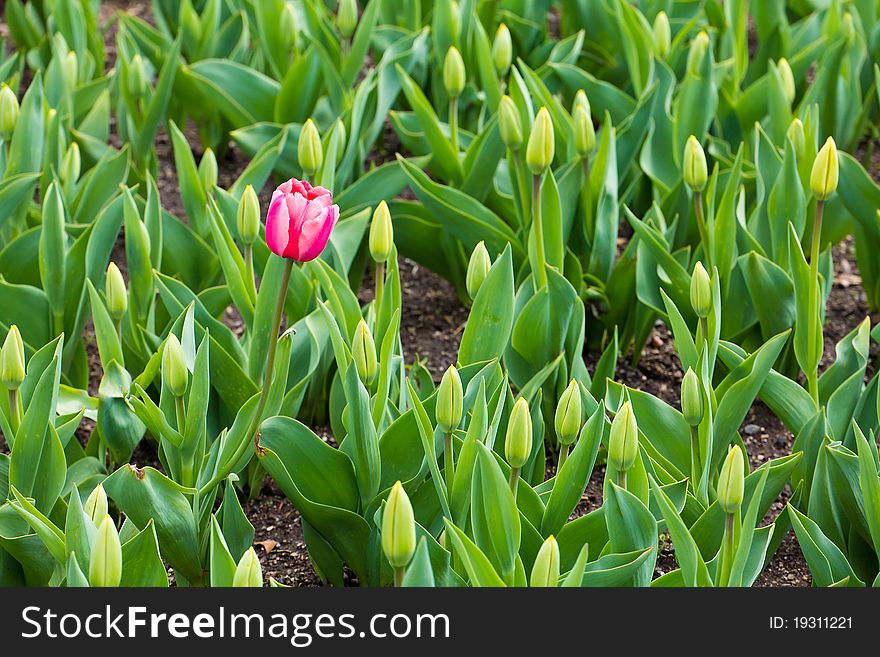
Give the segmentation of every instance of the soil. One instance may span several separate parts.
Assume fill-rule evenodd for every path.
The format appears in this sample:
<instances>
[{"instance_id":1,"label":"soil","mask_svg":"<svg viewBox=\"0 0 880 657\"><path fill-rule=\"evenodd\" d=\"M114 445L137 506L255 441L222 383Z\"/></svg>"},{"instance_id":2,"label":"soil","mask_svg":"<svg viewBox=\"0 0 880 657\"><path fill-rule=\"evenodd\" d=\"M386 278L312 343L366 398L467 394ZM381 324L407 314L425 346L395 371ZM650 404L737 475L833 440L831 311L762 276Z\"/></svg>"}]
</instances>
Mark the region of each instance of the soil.
<instances>
[{"instance_id":1,"label":"soil","mask_svg":"<svg viewBox=\"0 0 880 657\"><path fill-rule=\"evenodd\" d=\"M421 359L436 381L455 360L467 312L451 284L405 257L399 260L404 313L400 330L407 364ZM289 586L316 586L321 585L307 554L299 514L268 478L259 496L244 503L245 512L255 527L255 540L267 584L272 579ZM645 390L677 407L682 374L668 329L659 321L636 367L623 357L618 364L617 380L633 388ZM828 301L825 334L826 356L823 367L833 358L835 343L855 327L868 312L850 240L834 248L835 282ZM747 415L741 430L752 469L769 459L790 454L792 436L766 406L758 401ZM809 570L791 531L757 581L757 586L808 586L811 582ZM168 133L161 129L155 141L160 164L157 182L164 209L185 220ZM108 22L117 8L151 21L149 3L143 0L102 2L100 22L107 27L107 66L115 63L114 23ZM233 144L218 158L219 184L227 188L247 165L248 157ZM599 463L573 516L579 516L601 506L605 466ZM379 144L369 153L368 160L373 167L391 160L400 144L389 123ZM96 393L101 374L93 332L87 327L85 338L90 366L90 393ZM674 548L667 537L660 537L657 576L676 568ZM132 462L161 468L153 446L143 441L133 456ZM880 149L861 144L858 155L869 161L873 177L880 180ZM363 303L373 298L372 274L367 272L358 297ZM185 134L199 160L203 151L193 126L185 126ZM126 275L123 240L121 235L112 256ZM763 522L769 522L782 509L790 491L785 490ZM84 444L95 425L85 420L76 435ZM272 188L271 180L260 193L262 207L266 207ZM318 427L315 431L331 444L335 444L327 429ZM622 224L621 243L628 238L628 225ZM229 313L227 320L233 327L238 318ZM872 344L872 363L876 356L876 347ZM589 356L587 361L594 367L595 357ZM550 29L559 29L554 21Z\"/></svg>"}]
</instances>

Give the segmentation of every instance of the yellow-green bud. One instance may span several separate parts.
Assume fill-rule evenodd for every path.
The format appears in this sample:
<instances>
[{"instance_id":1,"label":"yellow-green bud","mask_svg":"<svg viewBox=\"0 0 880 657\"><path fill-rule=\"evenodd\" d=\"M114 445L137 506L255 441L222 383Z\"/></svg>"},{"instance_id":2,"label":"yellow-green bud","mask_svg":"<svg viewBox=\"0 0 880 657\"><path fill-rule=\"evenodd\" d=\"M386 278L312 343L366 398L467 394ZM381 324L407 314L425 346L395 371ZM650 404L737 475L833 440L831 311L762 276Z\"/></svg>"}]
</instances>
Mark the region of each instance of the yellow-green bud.
<instances>
[{"instance_id":1,"label":"yellow-green bud","mask_svg":"<svg viewBox=\"0 0 880 657\"><path fill-rule=\"evenodd\" d=\"M92 547L89 566L89 582L92 587L116 587L120 584L122 573L122 554L121 545L118 533L112 519L109 515L105 515L98 528Z\"/></svg>"},{"instance_id":2,"label":"yellow-green bud","mask_svg":"<svg viewBox=\"0 0 880 657\"><path fill-rule=\"evenodd\" d=\"M81 169L81 155L78 143L73 142L67 150L63 159L61 175L63 181L67 184L75 183L79 177Z\"/></svg>"},{"instance_id":3,"label":"yellow-green bud","mask_svg":"<svg viewBox=\"0 0 880 657\"><path fill-rule=\"evenodd\" d=\"M526 400L521 397L515 403L509 418L505 441L505 457L509 465L513 468L522 468L530 457L532 449L532 424L529 406Z\"/></svg>"},{"instance_id":4,"label":"yellow-green bud","mask_svg":"<svg viewBox=\"0 0 880 657\"><path fill-rule=\"evenodd\" d=\"M92 520L96 527L100 527L101 523L108 514L108 499L102 484L98 484L93 490L87 499L84 506L84 511Z\"/></svg>"},{"instance_id":5,"label":"yellow-green bud","mask_svg":"<svg viewBox=\"0 0 880 657\"><path fill-rule=\"evenodd\" d=\"M260 211L259 200L253 186L249 184L245 189L240 200L237 213L237 229L242 243L246 245L250 245L254 243L259 236L260 222Z\"/></svg>"},{"instance_id":6,"label":"yellow-green bud","mask_svg":"<svg viewBox=\"0 0 880 657\"><path fill-rule=\"evenodd\" d=\"M505 23L501 23L498 27L492 47L492 54L493 62L496 72L501 77L505 77L511 65L513 52L511 34Z\"/></svg>"},{"instance_id":7,"label":"yellow-green bud","mask_svg":"<svg viewBox=\"0 0 880 657\"><path fill-rule=\"evenodd\" d=\"M805 151L805 135L803 123L799 118L794 118L791 123L787 131L787 136L793 145L796 157L799 160L803 158Z\"/></svg>"},{"instance_id":8,"label":"yellow-green bud","mask_svg":"<svg viewBox=\"0 0 880 657\"><path fill-rule=\"evenodd\" d=\"M437 423L442 432L447 434L457 429L461 421L463 413L463 389L460 377L455 366L451 365L444 374L438 388L435 412Z\"/></svg>"},{"instance_id":9,"label":"yellow-green bud","mask_svg":"<svg viewBox=\"0 0 880 657\"><path fill-rule=\"evenodd\" d=\"M734 514L741 506L744 494L744 482L745 476L743 455L741 450L734 446L729 451L721 468L718 481L717 494L719 505L727 514Z\"/></svg>"},{"instance_id":10,"label":"yellow-green bud","mask_svg":"<svg viewBox=\"0 0 880 657\"><path fill-rule=\"evenodd\" d=\"M357 26L358 20L358 9L356 0L339 0L336 19L336 23L341 35L348 40L353 34Z\"/></svg>"},{"instance_id":11,"label":"yellow-green bud","mask_svg":"<svg viewBox=\"0 0 880 657\"><path fill-rule=\"evenodd\" d=\"M106 278L105 291L108 311L112 319L117 321L123 317L128 308L128 299L126 285L121 273L116 264L112 261L108 266Z\"/></svg>"},{"instance_id":12,"label":"yellow-green bud","mask_svg":"<svg viewBox=\"0 0 880 657\"><path fill-rule=\"evenodd\" d=\"M5 83L0 90L0 134L4 141L9 141L14 130L20 114L20 107L15 94Z\"/></svg>"},{"instance_id":13,"label":"yellow-green bud","mask_svg":"<svg viewBox=\"0 0 880 657\"><path fill-rule=\"evenodd\" d=\"M237 565L233 578L232 587L239 588L259 588L263 586L263 576L261 566L259 560L253 547L250 547L243 555Z\"/></svg>"},{"instance_id":14,"label":"yellow-green bud","mask_svg":"<svg viewBox=\"0 0 880 657\"><path fill-rule=\"evenodd\" d=\"M638 455L638 427L634 412L628 400L618 411L613 420L610 432L608 451L608 462L619 472L627 472L633 465Z\"/></svg>"},{"instance_id":15,"label":"yellow-green bud","mask_svg":"<svg viewBox=\"0 0 880 657\"><path fill-rule=\"evenodd\" d=\"M684 151L682 173L685 184L694 192L701 192L706 186L708 179L708 172L706 159L704 151L701 145L693 134L687 140Z\"/></svg>"},{"instance_id":16,"label":"yellow-green bud","mask_svg":"<svg viewBox=\"0 0 880 657\"><path fill-rule=\"evenodd\" d=\"M394 241L393 224L389 209L386 202L383 199L378 205L374 211L369 234L369 248L372 259L377 263L383 263L387 262L391 254Z\"/></svg>"},{"instance_id":17,"label":"yellow-green bud","mask_svg":"<svg viewBox=\"0 0 880 657\"><path fill-rule=\"evenodd\" d=\"M549 113L546 107L540 107L534 122L527 146L526 159L527 166L533 175L542 175L550 166L554 158L555 150L555 141L553 124Z\"/></svg>"},{"instance_id":18,"label":"yellow-green bud","mask_svg":"<svg viewBox=\"0 0 880 657\"><path fill-rule=\"evenodd\" d=\"M7 390L17 390L24 380L26 371L24 358L25 358L23 342L17 326L13 324L10 328L0 351L0 381Z\"/></svg>"},{"instance_id":19,"label":"yellow-green bud","mask_svg":"<svg viewBox=\"0 0 880 657\"><path fill-rule=\"evenodd\" d=\"M447 93L451 97L456 98L461 95L466 83L466 73L464 63L460 53L453 45L447 52L444 63L443 70L443 83Z\"/></svg>"},{"instance_id":20,"label":"yellow-green bud","mask_svg":"<svg viewBox=\"0 0 880 657\"><path fill-rule=\"evenodd\" d=\"M709 46L709 39L708 35L705 31L701 31L693 41L690 46L687 61L687 72L690 74L697 74L699 71L700 64Z\"/></svg>"},{"instance_id":21,"label":"yellow-green bud","mask_svg":"<svg viewBox=\"0 0 880 657\"><path fill-rule=\"evenodd\" d=\"M703 402L703 397L699 380L694 370L689 367L682 380L681 389L681 406L683 415L685 420L690 426L694 427L699 425L703 418L704 413Z\"/></svg>"},{"instance_id":22,"label":"yellow-green bud","mask_svg":"<svg viewBox=\"0 0 880 657\"><path fill-rule=\"evenodd\" d=\"M818 200L823 201L836 191L838 184L839 171L838 156L835 141L829 136L825 143L818 153L812 167L810 183L812 193Z\"/></svg>"},{"instance_id":23,"label":"yellow-green bud","mask_svg":"<svg viewBox=\"0 0 880 657\"><path fill-rule=\"evenodd\" d=\"M200 162L198 169L199 178L206 193L211 194L217 184L218 176L218 166L215 154L211 148L207 148L204 153Z\"/></svg>"},{"instance_id":24,"label":"yellow-green bud","mask_svg":"<svg viewBox=\"0 0 880 657\"><path fill-rule=\"evenodd\" d=\"M558 543L553 535L550 535L543 543L536 556L533 566L529 583L531 588L548 587L557 587L560 575L560 552Z\"/></svg>"},{"instance_id":25,"label":"yellow-green bud","mask_svg":"<svg viewBox=\"0 0 880 657\"><path fill-rule=\"evenodd\" d=\"M67 51L67 53L62 63L63 73L66 81L70 89L74 89L77 87L78 77L78 59L76 54L73 50Z\"/></svg>"},{"instance_id":26,"label":"yellow-green bud","mask_svg":"<svg viewBox=\"0 0 880 657\"><path fill-rule=\"evenodd\" d=\"M323 148L320 135L317 128L310 117L304 124L300 133L297 150L299 163L304 173L308 176L314 175L321 167L323 163Z\"/></svg>"},{"instance_id":27,"label":"yellow-green bud","mask_svg":"<svg viewBox=\"0 0 880 657\"><path fill-rule=\"evenodd\" d=\"M291 3L285 2L279 19L279 33L288 45L295 44L297 32L295 15L293 7Z\"/></svg>"},{"instance_id":28,"label":"yellow-green bud","mask_svg":"<svg viewBox=\"0 0 880 657\"><path fill-rule=\"evenodd\" d=\"M127 80L129 93L135 98L139 98L144 94L147 85L145 67L143 60L140 54L136 53L129 62Z\"/></svg>"},{"instance_id":29,"label":"yellow-green bud","mask_svg":"<svg viewBox=\"0 0 880 657\"><path fill-rule=\"evenodd\" d=\"M855 28L852 15L847 11L842 15L841 29L841 33L845 40L848 46L852 45L855 35Z\"/></svg>"},{"instance_id":30,"label":"yellow-green bud","mask_svg":"<svg viewBox=\"0 0 880 657\"><path fill-rule=\"evenodd\" d=\"M182 347L176 335L171 332L165 342L161 363L162 379L174 397L182 397L186 392L189 376Z\"/></svg>"},{"instance_id":31,"label":"yellow-green bud","mask_svg":"<svg viewBox=\"0 0 880 657\"><path fill-rule=\"evenodd\" d=\"M483 241L480 241L474 249L469 260L466 277L466 287L469 295L472 300L474 300L487 275L491 267L491 259Z\"/></svg>"},{"instance_id":32,"label":"yellow-green bud","mask_svg":"<svg viewBox=\"0 0 880 657\"><path fill-rule=\"evenodd\" d=\"M390 564L394 568L403 568L408 565L416 549L416 536L413 510L409 499L400 481L397 481L389 493L383 513L381 532L381 542L383 551Z\"/></svg>"},{"instance_id":33,"label":"yellow-green bud","mask_svg":"<svg viewBox=\"0 0 880 657\"><path fill-rule=\"evenodd\" d=\"M341 119L337 118L336 123L336 130L339 137L336 152L335 164L338 166L341 162L345 153L345 147L347 143L347 133L344 124Z\"/></svg>"},{"instance_id":34,"label":"yellow-green bud","mask_svg":"<svg viewBox=\"0 0 880 657\"><path fill-rule=\"evenodd\" d=\"M560 397L556 411L554 424L557 438L562 445L569 445L574 442L581 428L582 420L582 402L580 388L576 381L572 380Z\"/></svg>"},{"instance_id":35,"label":"yellow-green bud","mask_svg":"<svg viewBox=\"0 0 880 657\"><path fill-rule=\"evenodd\" d=\"M653 33L655 53L659 59L665 59L669 52L671 44L671 32L669 20L667 15L664 11L660 11L655 18L653 25Z\"/></svg>"},{"instance_id":36,"label":"yellow-green bud","mask_svg":"<svg viewBox=\"0 0 880 657\"><path fill-rule=\"evenodd\" d=\"M370 330L364 319L361 319L357 326L353 337L352 352L352 356L359 376L362 382L367 386L371 384L377 374L378 364L374 339Z\"/></svg>"},{"instance_id":37,"label":"yellow-green bud","mask_svg":"<svg viewBox=\"0 0 880 657\"><path fill-rule=\"evenodd\" d=\"M456 41L461 31L461 13L460 6L457 0L450 0L449 6L450 4L449 14L451 19L450 30L454 40Z\"/></svg>"},{"instance_id":38,"label":"yellow-green bud","mask_svg":"<svg viewBox=\"0 0 880 657\"><path fill-rule=\"evenodd\" d=\"M708 316L712 308L712 288L710 278L701 261L697 261L691 278L690 297L692 308L698 317L703 318Z\"/></svg>"},{"instance_id":39,"label":"yellow-green bud","mask_svg":"<svg viewBox=\"0 0 880 657\"><path fill-rule=\"evenodd\" d=\"M502 97L499 106L499 129L502 140L506 146L515 151L521 147L523 140L523 133L521 119L517 108L514 102L508 95Z\"/></svg>"},{"instance_id":40,"label":"yellow-green bud","mask_svg":"<svg viewBox=\"0 0 880 657\"><path fill-rule=\"evenodd\" d=\"M594 128L591 117L582 105L576 105L574 109L573 119L574 127L574 139L576 151L581 158L586 158L591 154L595 146L596 137Z\"/></svg>"},{"instance_id":41,"label":"yellow-green bud","mask_svg":"<svg viewBox=\"0 0 880 657\"><path fill-rule=\"evenodd\" d=\"M782 84L784 94L789 105L794 101L796 94L796 88L793 73L788 61L784 58L780 58L777 64L777 68Z\"/></svg>"}]
</instances>

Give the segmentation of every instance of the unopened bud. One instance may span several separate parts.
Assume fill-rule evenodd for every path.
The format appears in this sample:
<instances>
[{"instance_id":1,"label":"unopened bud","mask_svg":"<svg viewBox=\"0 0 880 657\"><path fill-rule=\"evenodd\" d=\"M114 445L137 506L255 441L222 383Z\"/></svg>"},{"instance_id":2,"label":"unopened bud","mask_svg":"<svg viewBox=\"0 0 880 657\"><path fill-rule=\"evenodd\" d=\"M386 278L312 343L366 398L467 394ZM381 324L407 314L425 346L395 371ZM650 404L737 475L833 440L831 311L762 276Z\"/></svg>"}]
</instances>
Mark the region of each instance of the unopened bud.
<instances>
[{"instance_id":1,"label":"unopened bud","mask_svg":"<svg viewBox=\"0 0 880 657\"><path fill-rule=\"evenodd\" d=\"M389 209L386 202L383 199L378 205L374 212L370 228L369 237L369 248L372 259L377 263L383 263L387 262L391 254L394 243L393 225Z\"/></svg>"},{"instance_id":2,"label":"unopened bud","mask_svg":"<svg viewBox=\"0 0 880 657\"><path fill-rule=\"evenodd\" d=\"M788 138L793 144L795 154L797 159L800 160L803 158L805 151L805 137L804 126L802 122L799 118L794 118L791 123L786 133Z\"/></svg>"},{"instance_id":3,"label":"unopened bud","mask_svg":"<svg viewBox=\"0 0 880 657\"><path fill-rule=\"evenodd\" d=\"M11 138L20 114L20 107L15 94L5 83L0 90L0 135L7 143Z\"/></svg>"},{"instance_id":4,"label":"unopened bud","mask_svg":"<svg viewBox=\"0 0 880 657\"><path fill-rule=\"evenodd\" d=\"M653 25L653 35L655 51L656 56L660 59L665 59L669 52L671 44L671 32L669 20L667 15L664 11L660 11L655 18Z\"/></svg>"},{"instance_id":5,"label":"unopened bud","mask_svg":"<svg viewBox=\"0 0 880 657\"><path fill-rule=\"evenodd\" d=\"M530 457L532 449L532 424L529 406L527 401L521 397L515 403L509 418L505 441L505 457L509 465L513 468L522 468Z\"/></svg>"},{"instance_id":6,"label":"unopened bud","mask_svg":"<svg viewBox=\"0 0 880 657\"><path fill-rule=\"evenodd\" d=\"M353 338L352 351L352 355L359 377L365 386L369 386L376 376L378 365L375 345L373 336L365 320L361 319L356 328Z\"/></svg>"},{"instance_id":7,"label":"unopened bud","mask_svg":"<svg viewBox=\"0 0 880 657\"><path fill-rule=\"evenodd\" d=\"M810 182L812 193L819 200L823 201L836 191L838 184L839 171L838 156L835 141L829 136L817 155L812 168Z\"/></svg>"},{"instance_id":8,"label":"unopened bud","mask_svg":"<svg viewBox=\"0 0 880 657\"><path fill-rule=\"evenodd\" d=\"M346 39L351 38L357 26L358 20L358 9L356 0L340 0L337 11L336 23L341 35Z\"/></svg>"},{"instance_id":9,"label":"unopened bud","mask_svg":"<svg viewBox=\"0 0 880 657\"><path fill-rule=\"evenodd\" d=\"M573 443L581 429L582 417L582 402L580 388L576 380L572 380L560 397L556 411L554 424L557 438L562 445L569 445Z\"/></svg>"},{"instance_id":10,"label":"unopened bud","mask_svg":"<svg viewBox=\"0 0 880 657\"><path fill-rule=\"evenodd\" d=\"M789 105L793 104L796 94L796 88L793 73L788 61L784 58L780 58L777 64L777 68L782 84L784 94Z\"/></svg>"},{"instance_id":11,"label":"unopened bud","mask_svg":"<svg viewBox=\"0 0 880 657\"><path fill-rule=\"evenodd\" d=\"M174 397L182 397L186 392L189 376L182 347L176 335L171 332L165 342L161 363L162 379Z\"/></svg>"},{"instance_id":12,"label":"unopened bud","mask_svg":"<svg viewBox=\"0 0 880 657\"><path fill-rule=\"evenodd\" d=\"M508 95L502 97L499 106L499 128L502 140L507 147L515 151L521 147L523 140L523 133L521 119L517 108L514 102Z\"/></svg>"},{"instance_id":13,"label":"unopened bud","mask_svg":"<svg viewBox=\"0 0 880 657\"><path fill-rule=\"evenodd\" d=\"M237 565L233 578L232 586L236 588L261 588L263 585L263 576L261 566L259 560L253 547L249 547L243 555Z\"/></svg>"},{"instance_id":14,"label":"unopened bud","mask_svg":"<svg viewBox=\"0 0 880 657\"><path fill-rule=\"evenodd\" d=\"M109 515L105 515L98 528L91 551L89 567L89 582L92 587L118 587L121 580L122 572L122 554L121 545L118 533L112 519Z\"/></svg>"},{"instance_id":15,"label":"unopened bud","mask_svg":"<svg viewBox=\"0 0 880 657\"><path fill-rule=\"evenodd\" d=\"M62 164L61 176L64 183L69 184L75 183L79 177L81 169L81 156L79 147L77 142L73 142L67 150L64 157Z\"/></svg>"},{"instance_id":16,"label":"unopened bud","mask_svg":"<svg viewBox=\"0 0 880 657\"><path fill-rule=\"evenodd\" d=\"M299 163L305 175L312 176L320 169L323 162L323 148L320 135L317 128L310 117L304 124L300 133L297 150Z\"/></svg>"},{"instance_id":17,"label":"unopened bud","mask_svg":"<svg viewBox=\"0 0 880 657\"><path fill-rule=\"evenodd\" d=\"M7 390L17 390L25 379L25 358L23 342L17 326L13 324L10 328L0 351L0 381Z\"/></svg>"},{"instance_id":18,"label":"unopened bud","mask_svg":"<svg viewBox=\"0 0 880 657\"><path fill-rule=\"evenodd\" d=\"M454 365L450 365L444 374L438 387L435 414L438 426L444 434L448 434L457 429L461 421L463 413L463 389L461 380L457 370Z\"/></svg>"},{"instance_id":19,"label":"unopened bud","mask_svg":"<svg viewBox=\"0 0 880 657\"><path fill-rule=\"evenodd\" d=\"M586 158L591 154L595 146L596 137L594 128L591 117L583 105L576 105L574 109L573 119L574 127L574 139L576 151L581 158Z\"/></svg>"},{"instance_id":20,"label":"unopened bud","mask_svg":"<svg viewBox=\"0 0 880 657\"><path fill-rule=\"evenodd\" d=\"M397 481L389 493L383 513L381 532L381 543L384 554L393 568L405 568L411 560L416 548L416 538L414 514L410 501L400 481Z\"/></svg>"},{"instance_id":21,"label":"unopened bud","mask_svg":"<svg viewBox=\"0 0 880 657\"><path fill-rule=\"evenodd\" d=\"M464 89L466 81L466 73L464 63L460 53L453 45L447 52L444 63L443 70L443 83L447 93L450 97L455 98L459 97Z\"/></svg>"},{"instance_id":22,"label":"unopened bud","mask_svg":"<svg viewBox=\"0 0 880 657\"><path fill-rule=\"evenodd\" d=\"M526 156L526 163L533 175L542 175L550 166L554 158L555 150L555 141L553 124L549 113L546 107L541 107L536 116L528 142Z\"/></svg>"},{"instance_id":23,"label":"unopened bud","mask_svg":"<svg viewBox=\"0 0 880 657\"><path fill-rule=\"evenodd\" d=\"M687 61L687 72L690 74L698 74L701 63L709 46L709 39L708 35L705 31L701 31L693 41L690 46Z\"/></svg>"},{"instance_id":24,"label":"unopened bud","mask_svg":"<svg viewBox=\"0 0 880 657\"><path fill-rule=\"evenodd\" d=\"M697 426L701 423L704 414L703 401L703 397L699 380L694 370L689 367L681 383L681 406L683 415L686 422L693 427Z\"/></svg>"},{"instance_id":25,"label":"unopened bud","mask_svg":"<svg viewBox=\"0 0 880 657\"><path fill-rule=\"evenodd\" d=\"M96 527L100 526L104 519L108 514L108 499L102 484L98 484L88 497L83 507L84 511L92 520Z\"/></svg>"},{"instance_id":26,"label":"unopened bud","mask_svg":"<svg viewBox=\"0 0 880 657\"><path fill-rule=\"evenodd\" d=\"M67 51L67 53L62 63L64 78L70 89L74 89L77 87L78 79L78 59L76 54L73 50Z\"/></svg>"},{"instance_id":27,"label":"unopened bud","mask_svg":"<svg viewBox=\"0 0 880 657\"><path fill-rule=\"evenodd\" d=\"M491 259L483 241L480 241L474 249L469 260L466 277L466 287L469 295L472 300L474 300L487 275L491 267Z\"/></svg>"},{"instance_id":28,"label":"unopened bud","mask_svg":"<svg viewBox=\"0 0 880 657\"><path fill-rule=\"evenodd\" d=\"M246 186L239 203L237 214L237 229L241 240L243 244L248 245L253 244L259 236L260 222L260 209L258 197L252 185Z\"/></svg>"},{"instance_id":29,"label":"unopened bud","mask_svg":"<svg viewBox=\"0 0 880 657\"><path fill-rule=\"evenodd\" d=\"M708 316L712 308L712 288L710 279L706 270L699 260L695 266L693 274L691 278L690 298L692 309L699 318L704 318Z\"/></svg>"},{"instance_id":30,"label":"unopened bud","mask_svg":"<svg viewBox=\"0 0 880 657\"><path fill-rule=\"evenodd\" d=\"M548 587L557 587L560 575L560 552L558 543L552 534L543 543L536 556L533 566L529 583L531 588Z\"/></svg>"},{"instance_id":31,"label":"unopened bud","mask_svg":"<svg viewBox=\"0 0 880 657\"><path fill-rule=\"evenodd\" d=\"M704 151L701 145L694 135L690 135L686 143L683 158L683 162L682 173L685 184L694 192L701 192L706 186L708 179L708 172L706 159Z\"/></svg>"},{"instance_id":32,"label":"unopened bud","mask_svg":"<svg viewBox=\"0 0 880 657\"><path fill-rule=\"evenodd\" d=\"M128 306L128 299L126 285L121 273L116 264L112 261L108 266L106 278L105 292L108 310L111 318L117 321L123 317L127 310Z\"/></svg>"},{"instance_id":33,"label":"unopened bud","mask_svg":"<svg viewBox=\"0 0 880 657\"><path fill-rule=\"evenodd\" d=\"M127 80L129 93L135 98L139 98L145 93L147 85L145 67L144 62L140 54L136 53L129 62Z\"/></svg>"},{"instance_id":34,"label":"unopened bud","mask_svg":"<svg viewBox=\"0 0 880 657\"><path fill-rule=\"evenodd\" d=\"M608 462L619 472L627 472L634 464L638 455L638 425L629 400L622 405L615 416L611 426L608 451Z\"/></svg>"},{"instance_id":35,"label":"unopened bud","mask_svg":"<svg viewBox=\"0 0 880 657\"><path fill-rule=\"evenodd\" d=\"M285 2L279 18L279 26L278 30L281 37L289 46L296 42L296 37L297 31L296 24L296 20L292 4Z\"/></svg>"},{"instance_id":36,"label":"unopened bud","mask_svg":"<svg viewBox=\"0 0 880 657\"><path fill-rule=\"evenodd\" d=\"M498 27L492 47L492 53L493 63L497 74L501 77L505 77L512 63L513 52L511 34L505 23L501 23Z\"/></svg>"},{"instance_id":37,"label":"unopened bud","mask_svg":"<svg viewBox=\"0 0 880 657\"><path fill-rule=\"evenodd\" d=\"M743 501L745 472L744 471L744 461L742 451L737 447L733 446L729 450L719 474L717 493L719 505L725 513L732 514L739 510Z\"/></svg>"},{"instance_id":38,"label":"unopened bud","mask_svg":"<svg viewBox=\"0 0 880 657\"><path fill-rule=\"evenodd\" d=\"M218 176L218 166L215 154L211 148L207 148L204 153L200 162L198 169L199 178L206 193L210 195L217 184Z\"/></svg>"}]
</instances>

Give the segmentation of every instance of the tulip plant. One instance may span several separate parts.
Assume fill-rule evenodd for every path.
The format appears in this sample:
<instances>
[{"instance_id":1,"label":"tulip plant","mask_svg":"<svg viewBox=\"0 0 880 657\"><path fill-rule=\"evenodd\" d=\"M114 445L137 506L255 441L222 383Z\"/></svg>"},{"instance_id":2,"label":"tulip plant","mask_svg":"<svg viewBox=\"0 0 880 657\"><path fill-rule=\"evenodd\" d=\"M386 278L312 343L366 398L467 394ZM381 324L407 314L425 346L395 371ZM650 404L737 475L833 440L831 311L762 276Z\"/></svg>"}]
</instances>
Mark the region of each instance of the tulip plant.
<instances>
[{"instance_id":1,"label":"tulip plant","mask_svg":"<svg viewBox=\"0 0 880 657\"><path fill-rule=\"evenodd\" d=\"M312 566L324 584L340 586L751 586L791 530L817 586L880 586L880 380L868 360L880 331L867 317L825 353L838 244L853 245L868 310L880 309L880 188L872 158L880 115L879 3L567 2L383 2L379 0L152 0L149 20L121 11L109 16L96 1L6 1L7 38L0 60L0 586L277 586L260 562L250 504L269 476L296 510ZM411 352L404 327L411 326L404 257L448 280L468 312L446 370L431 371ZM665 366L682 371L677 404L616 380L624 356L636 365L658 322L667 326L674 347ZM739 429L758 400L795 436L789 453L755 462ZM667 569L657 556L671 542L676 566Z\"/></svg>"}]
</instances>

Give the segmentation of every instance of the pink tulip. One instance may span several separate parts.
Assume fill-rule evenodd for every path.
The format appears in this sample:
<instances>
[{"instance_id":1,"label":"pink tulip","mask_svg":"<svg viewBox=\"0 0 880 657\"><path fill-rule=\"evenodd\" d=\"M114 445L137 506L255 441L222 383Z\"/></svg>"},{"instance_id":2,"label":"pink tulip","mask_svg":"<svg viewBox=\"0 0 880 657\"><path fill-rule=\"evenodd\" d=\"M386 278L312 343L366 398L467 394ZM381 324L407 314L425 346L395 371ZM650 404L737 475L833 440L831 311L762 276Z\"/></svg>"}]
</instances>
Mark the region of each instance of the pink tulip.
<instances>
[{"instance_id":1,"label":"pink tulip","mask_svg":"<svg viewBox=\"0 0 880 657\"><path fill-rule=\"evenodd\" d=\"M267 215L266 226L266 240L270 250L279 256L301 262L310 261L318 257L326 246L332 230L339 217L339 207L332 204L332 193L322 187L312 187L309 182L290 179L279 186L273 194Z\"/></svg>"}]
</instances>

